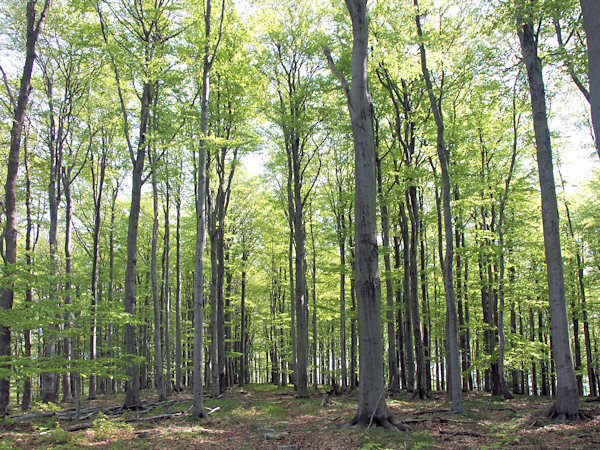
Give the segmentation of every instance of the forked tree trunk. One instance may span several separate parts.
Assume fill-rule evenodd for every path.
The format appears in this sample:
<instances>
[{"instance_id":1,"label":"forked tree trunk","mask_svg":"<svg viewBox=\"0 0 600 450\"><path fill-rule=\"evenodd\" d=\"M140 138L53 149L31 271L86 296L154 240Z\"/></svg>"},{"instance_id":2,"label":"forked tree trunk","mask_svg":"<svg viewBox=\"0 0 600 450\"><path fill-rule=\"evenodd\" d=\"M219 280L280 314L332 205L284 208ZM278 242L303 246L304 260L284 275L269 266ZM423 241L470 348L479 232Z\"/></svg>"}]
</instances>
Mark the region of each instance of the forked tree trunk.
<instances>
[{"instance_id":1,"label":"forked tree trunk","mask_svg":"<svg viewBox=\"0 0 600 450\"><path fill-rule=\"evenodd\" d=\"M461 378L458 343L458 328L456 300L453 277L453 240L451 202L451 194L449 168L444 133L444 123L437 99L434 94L431 79L426 60L426 53L423 38L423 32L421 26L417 0L413 1L417 9L416 24L419 43L422 70L430 103L437 129L437 152L442 174L442 198L445 240L445 256L443 260L443 274L447 311L447 335L449 392L453 403L452 411L460 414L464 413L462 401Z\"/></svg>"},{"instance_id":2,"label":"forked tree trunk","mask_svg":"<svg viewBox=\"0 0 600 450\"><path fill-rule=\"evenodd\" d=\"M547 120L545 93L541 64L537 50L537 40L532 19L527 16L518 20L518 34L524 61L526 66L532 107L542 205L542 217L549 298L552 329L552 343L557 375L557 400L554 406L546 413L550 416L570 420L580 418L578 394L569 337L569 330L564 287L564 280L560 240L560 231L553 168L551 143Z\"/></svg>"},{"instance_id":3,"label":"forked tree trunk","mask_svg":"<svg viewBox=\"0 0 600 450\"><path fill-rule=\"evenodd\" d=\"M367 73L368 35L367 4L366 0L345 0L352 21L353 37L352 68L352 82L349 86L344 77L338 72L328 50L326 53L331 69L340 80L346 93L353 134L355 157L355 192L356 288L359 328L359 398L357 415L347 424L351 426L369 427L373 425L391 429L407 429L402 425L394 424L386 404L383 380L383 343L381 313L381 289L378 262L377 235L375 154L372 101L368 89Z\"/></svg>"}]
</instances>

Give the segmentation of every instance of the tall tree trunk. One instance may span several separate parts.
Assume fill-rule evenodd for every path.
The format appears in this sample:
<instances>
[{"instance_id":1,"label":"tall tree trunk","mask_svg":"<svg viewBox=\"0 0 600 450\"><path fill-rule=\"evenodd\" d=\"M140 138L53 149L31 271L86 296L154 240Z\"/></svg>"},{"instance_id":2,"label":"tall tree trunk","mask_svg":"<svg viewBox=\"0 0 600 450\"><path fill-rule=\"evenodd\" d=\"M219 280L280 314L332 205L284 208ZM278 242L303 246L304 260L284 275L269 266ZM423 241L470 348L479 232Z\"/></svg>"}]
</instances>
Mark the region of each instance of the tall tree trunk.
<instances>
[{"instance_id":1,"label":"tall tree trunk","mask_svg":"<svg viewBox=\"0 0 600 450\"><path fill-rule=\"evenodd\" d=\"M240 305L240 354L241 352L239 370L239 383L240 387L245 385L247 379L246 375L247 371L246 364L247 352L246 309L245 300L246 302L246 265L248 258L248 252L244 250L242 253L241 284Z\"/></svg>"},{"instance_id":2,"label":"tall tree trunk","mask_svg":"<svg viewBox=\"0 0 600 450\"><path fill-rule=\"evenodd\" d=\"M139 137L136 156L132 160L133 165L131 198L127 238L127 260L125 276L124 297L124 308L126 313L130 314L132 319L136 316L136 293L137 241L141 199L142 179L144 168L150 107L153 103L154 93L154 85L148 81L143 84L143 92L141 100ZM128 408L136 408L140 405L139 392L140 388L139 365L131 358L137 355L136 325L129 321L125 325L125 350L128 360L128 379L125 384L126 395L124 406Z\"/></svg>"},{"instance_id":3,"label":"tall tree trunk","mask_svg":"<svg viewBox=\"0 0 600 450\"><path fill-rule=\"evenodd\" d=\"M115 209L120 182L118 182L116 186L113 188L111 198L111 213L109 239L109 281L108 304L109 308L113 306L114 285L114 236L116 213ZM108 325L108 332L107 343L109 350L108 357L114 357L113 342L119 340L114 338L115 331L114 328L114 324L111 319ZM116 381L113 374L110 382L109 393L114 393L117 389Z\"/></svg>"},{"instance_id":4,"label":"tall tree trunk","mask_svg":"<svg viewBox=\"0 0 600 450\"><path fill-rule=\"evenodd\" d=\"M422 399L428 396L427 389L425 355L421 327L421 316L419 310L418 269L419 216L419 209L415 185L409 187L406 196L407 205L411 224L410 254L410 297L416 361L417 365L417 374L415 395Z\"/></svg>"},{"instance_id":5,"label":"tall tree trunk","mask_svg":"<svg viewBox=\"0 0 600 450\"><path fill-rule=\"evenodd\" d=\"M592 121L597 152L600 158L600 3L596 0L580 0L583 17L583 24L586 35L587 43L589 89Z\"/></svg>"},{"instance_id":6,"label":"tall tree trunk","mask_svg":"<svg viewBox=\"0 0 600 450\"><path fill-rule=\"evenodd\" d=\"M0 308L7 310L13 308L14 284L13 276L17 253L17 225L16 186L18 174L22 131L31 90L31 80L34 61L36 56L35 49L39 35L50 5L50 0L45 1L42 10L36 20L36 0L28 0L26 8L27 32L25 61L21 79L17 102L11 101L14 112L10 138L10 147L6 177L4 207L6 219L4 229L0 239L0 248L4 264L2 289L0 287ZM1 377L0 382L0 416L7 415L10 396L10 377ZM0 357L11 357L11 328L0 323ZM5 369L10 365L3 363L0 368Z\"/></svg>"},{"instance_id":7,"label":"tall tree trunk","mask_svg":"<svg viewBox=\"0 0 600 450\"><path fill-rule=\"evenodd\" d=\"M63 130L61 117L59 120L59 125L57 130L53 100L53 81L49 75L45 74L46 93L48 100L50 129L49 134L50 169L48 188L49 216L50 220L48 235L49 253L49 272L51 283L48 299L51 310L58 308L58 298L59 284L57 280L58 272L57 238L58 220L58 208L60 203L61 191L59 178L62 165L62 154ZM46 371L42 373L43 391L43 403L57 402L58 378L56 373L51 371ZM57 326L54 322L55 319L51 318L47 329L48 333L44 336L45 344L44 356L51 360L57 352L55 339Z\"/></svg>"},{"instance_id":8,"label":"tall tree trunk","mask_svg":"<svg viewBox=\"0 0 600 450\"><path fill-rule=\"evenodd\" d=\"M151 250L151 279L153 304L154 322L154 383L157 390L158 401L162 401L166 400L164 376L163 355L162 349L161 332L162 327L161 320L161 308L159 298L158 269L157 265L158 253L159 208L157 172L158 166L158 162L150 149L149 156L151 155L152 172L151 177L152 181L153 203L153 220Z\"/></svg>"},{"instance_id":9,"label":"tall tree trunk","mask_svg":"<svg viewBox=\"0 0 600 450\"><path fill-rule=\"evenodd\" d=\"M171 311L170 269L171 262L170 243L170 192L168 174L168 161L167 164L167 178L165 183L166 187L166 196L164 208L164 218L165 222L164 229L164 244L163 257L164 261L163 270L163 287L165 314L164 327L164 347L166 372L165 389L165 394L170 396L172 388L172 374L171 351L171 327L170 323Z\"/></svg>"},{"instance_id":10,"label":"tall tree trunk","mask_svg":"<svg viewBox=\"0 0 600 450\"><path fill-rule=\"evenodd\" d=\"M97 312L99 292L98 287L99 271L98 267L99 263L100 249L101 214L102 198L104 185L106 164L106 150L103 143L103 152L100 157L99 166L100 174L96 173L94 162L94 154L91 155L91 170L93 186L94 216L92 259L91 290L91 311L90 342L90 360L96 359L97 343ZM96 375L90 375L89 380L89 399L93 399L96 397L95 390L95 385ZM67 213L70 209L70 193L67 185L65 182L65 199L67 203ZM67 243L65 240L65 253L67 253Z\"/></svg>"},{"instance_id":11,"label":"tall tree trunk","mask_svg":"<svg viewBox=\"0 0 600 450\"><path fill-rule=\"evenodd\" d=\"M359 374L360 379L358 409L355 417L349 422L350 426L370 427L376 425L392 429L407 429L402 425L394 423L387 407L384 395L383 372L383 342L381 316L381 289L378 263L377 236L375 150L373 120L373 108L367 81L368 32L367 5L366 0L345 0L352 21L353 37L352 66L352 80L350 86L337 70L328 51L327 55L330 67L342 83L347 97L353 134L355 157L355 195L356 285L358 310L360 355Z\"/></svg>"},{"instance_id":12,"label":"tall tree trunk","mask_svg":"<svg viewBox=\"0 0 600 450\"><path fill-rule=\"evenodd\" d=\"M196 241L194 291L194 333L193 380L193 400L192 417L207 417L203 404L203 323L204 319L203 296L204 290L203 286L204 252L206 240L206 215L207 181L206 173L207 163L207 144L210 83L210 72L216 56L222 34L224 15L225 1L222 2L219 34L211 54L210 44L211 34L211 14L212 0L207 0L205 8L205 43L203 59L203 69L201 95L200 132L196 181Z\"/></svg>"},{"instance_id":13,"label":"tall tree trunk","mask_svg":"<svg viewBox=\"0 0 600 450\"><path fill-rule=\"evenodd\" d=\"M182 317L181 303L182 297L182 279L181 256L181 182L179 181L177 186L176 209L176 289L175 310L176 329L175 370L175 392L182 392L182 329L181 325ZM180 171L182 168L183 160L181 160Z\"/></svg>"},{"instance_id":14,"label":"tall tree trunk","mask_svg":"<svg viewBox=\"0 0 600 450\"><path fill-rule=\"evenodd\" d=\"M68 174L63 177L63 184L65 196L65 239L64 243L65 257L65 270L64 301L67 311L64 316L64 330L68 330L71 326L70 321L72 316L68 310L71 300L71 280L73 268L71 249L72 219L72 211L71 180L67 180ZM67 335L63 340L63 353L67 363L67 370L62 375L62 402L69 402L73 400L71 392L72 389L70 380L71 374L69 366L70 362L73 358L72 339Z\"/></svg>"},{"instance_id":15,"label":"tall tree trunk","mask_svg":"<svg viewBox=\"0 0 600 450\"><path fill-rule=\"evenodd\" d=\"M394 287L390 255L391 250L390 243L390 229L389 214L383 189L381 160L376 149L377 184L377 188L380 205L380 209L382 236L382 243L384 250L384 259L386 294L386 317L387 327L388 351L389 390L393 393L400 393L400 388L398 370L398 362L396 346L396 339L394 313Z\"/></svg>"},{"instance_id":16,"label":"tall tree trunk","mask_svg":"<svg viewBox=\"0 0 600 450\"><path fill-rule=\"evenodd\" d=\"M23 146L24 152L24 162L26 178L26 210L27 218L25 251L26 249L26 261L29 275L34 273L34 260L32 256L34 252L39 234L39 225L37 229L36 237L32 240L33 226L33 221L31 207L31 181L27 143L27 135ZM21 405L23 411L30 409L31 397L31 377L27 376L24 382L23 393ZM31 358L31 330L27 329L23 331L24 337L24 354L25 358ZM28 283L25 292L25 307L30 309L33 302L33 286Z\"/></svg>"},{"instance_id":17,"label":"tall tree trunk","mask_svg":"<svg viewBox=\"0 0 600 450\"><path fill-rule=\"evenodd\" d=\"M413 393L415 389L415 352L413 328L413 320L410 285L410 243L408 221L404 203L399 203L399 222L401 230L402 240L403 275L402 292L402 303L404 307L404 324L399 318L398 327L403 326L402 334L406 360L405 364L406 368L406 385L409 392Z\"/></svg>"},{"instance_id":18,"label":"tall tree trunk","mask_svg":"<svg viewBox=\"0 0 600 450\"><path fill-rule=\"evenodd\" d=\"M564 285L564 280L560 240L559 220L555 188L551 147L547 119L545 93L541 63L537 51L537 36L535 35L533 22L531 18L518 19L518 33L524 61L526 65L533 115L542 204L542 215L550 308L552 328L552 341L557 372L557 403L547 412L550 416L569 419L580 419L579 401L571 351Z\"/></svg>"},{"instance_id":19,"label":"tall tree trunk","mask_svg":"<svg viewBox=\"0 0 600 450\"><path fill-rule=\"evenodd\" d=\"M422 70L430 103L437 129L437 152L442 174L442 198L444 218L445 246L445 257L443 261L443 275L447 308L447 325L448 364L450 385L449 390L453 404L452 411L460 414L464 413L462 401L461 378L458 343L458 326L456 304L456 297L454 289L453 272L453 243L450 178L444 134L444 126L443 117L438 102L433 91L433 87L426 60L426 53L423 38L423 32L421 26L417 0L413 1L417 8L416 23L420 52Z\"/></svg>"}]
</instances>

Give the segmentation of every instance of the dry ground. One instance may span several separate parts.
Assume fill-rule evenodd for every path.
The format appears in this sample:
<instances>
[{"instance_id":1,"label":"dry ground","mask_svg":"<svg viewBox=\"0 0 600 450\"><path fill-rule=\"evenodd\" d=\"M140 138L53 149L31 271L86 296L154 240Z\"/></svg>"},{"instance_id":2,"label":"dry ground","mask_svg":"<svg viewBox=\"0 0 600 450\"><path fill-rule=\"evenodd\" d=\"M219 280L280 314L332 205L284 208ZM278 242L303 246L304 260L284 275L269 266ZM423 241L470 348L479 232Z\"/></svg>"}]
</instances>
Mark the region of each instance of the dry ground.
<instances>
[{"instance_id":1,"label":"dry ground","mask_svg":"<svg viewBox=\"0 0 600 450\"><path fill-rule=\"evenodd\" d=\"M332 397L330 406L322 406L323 391L312 392L310 399L295 399L291 388L278 388L266 384L231 389L222 399L206 399L205 405L210 412L209 419L195 420L185 413L165 418L155 417L188 410L191 404L191 392L175 394L170 399L180 399L181 403L154 409L146 414L129 413L111 418L101 413L83 422L90 427L76 431L67 431L78 424L73 421L59 420L56 416L16 421L8 419L0 423L0 448L75 448L88 447L118 449L185 449L190 448L245 449L291 449L298 449L407 448L570 448L600 448L600 403L581 403L590 419L577 423L556 423L545 419L543 412L551 403L550 399L538 397L520 397L506 402L480 393L465 395L465 416L447 414L448 405L443 394L436 394L432 400L419 401L404 393L388 399L388 405L395 419L411 426L410 432L392 432L379 429L349 430L339 426L351 419L356 410L357 392ZM84 402L84 406L108 407L122 404L122 393ZM146 392L146 402L154 401L153 392ZM73 405L59 405L66 409Z\"/></svg>"}]
</instances>

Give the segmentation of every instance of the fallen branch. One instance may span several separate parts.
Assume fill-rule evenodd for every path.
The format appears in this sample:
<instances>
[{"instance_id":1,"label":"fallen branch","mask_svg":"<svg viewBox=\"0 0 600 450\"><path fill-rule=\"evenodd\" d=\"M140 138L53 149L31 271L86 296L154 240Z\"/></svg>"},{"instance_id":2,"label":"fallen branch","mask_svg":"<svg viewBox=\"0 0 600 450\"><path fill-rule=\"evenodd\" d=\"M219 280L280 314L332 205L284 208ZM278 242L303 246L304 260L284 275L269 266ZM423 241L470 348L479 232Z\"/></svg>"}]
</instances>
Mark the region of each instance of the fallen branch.
<instances>
[{"instance_id":1,"label":"fallen branch","mask_svg":"<svg viewBox=\"0 0 600 450\"><path fill-rule=\"evenodd\" d=\"M441 423L450 423L461 424L465 424L482 425L478 422L470 421L465 421L449 419L441 417L437 417L430 419L432 420L436 420L440 422Z\"/></svg>"},{"instance_id":2,"label":"fallen branch","mask_svg":"<svg viewBox=\"0 0 600 450\"><path fill-rule=\"evenodd\" d=\"M10 416L9 419L17 421L19 421L38 418L51 417L57 414L56 412L52 412L46 411L47 412L31 413L18 415L14 416Z\"/></svg>"},{"instance_id":3,"label":"fallen branch","mask_svg":"<svg viewBox=\"0 0 600 450\"><path fill-rule=\"evenodd\" d=\"M185 413L183 412L185 411L179 411L179 412L164 414L154 416L146 417L130 418L123 421L126 423L143 422L150 421L154 421L167 419L179 416Z\"/></svg>"},{"instance_id":4,"label":"fallen branch","mask_svg":"<svg viewBox=\"0 0 600 450\"><path fill-rule=\"evenodd\" d=\"M444 439L447 440L455 436L462 436L479 437L483 437L481 434L463 431L459 431L455 432L445 431L440 428L438 428L439 433L443 435L447 435L448 436Z\"/></svg>"},{"instance_id":5,"label":"fallen branch","mask_svg":"<svg viewBox=\"0 0 600 450\"><path fill-rule=\"evenodd\" d=\"M76 424L65 428L66 431L72 432L90 428L94 426L94 422L88 422L84 423Z\"/></svg>"},{"instance_id":6,"label":"fallen branch","mask_svg":"<svg viewBox=\"0 0 600 450\"><path fill-rule=\"evenodd\" d=\"M430 410L425 410L413 412L410 412L410 414L415 415L431 414L442 413L448 413L452 411L445 409L428 409Z\"/></svg>"}]
</instances>

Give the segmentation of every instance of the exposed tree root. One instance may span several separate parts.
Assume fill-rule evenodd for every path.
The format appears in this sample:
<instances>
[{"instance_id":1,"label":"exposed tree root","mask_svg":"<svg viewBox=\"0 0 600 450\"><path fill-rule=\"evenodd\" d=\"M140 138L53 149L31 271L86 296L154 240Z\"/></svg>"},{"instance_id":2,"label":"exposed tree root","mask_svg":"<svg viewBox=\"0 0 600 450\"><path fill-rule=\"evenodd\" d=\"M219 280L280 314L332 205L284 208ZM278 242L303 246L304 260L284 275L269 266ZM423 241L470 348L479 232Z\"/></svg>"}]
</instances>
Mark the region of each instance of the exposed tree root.
<instances>
[{"instance_id":1,"label":"exposed tree root","mask_svg":"<svg viewBox=\"0 0 600 450\"><path fill-rule=\"evenodd\" d=\"M548 408L545 412L545 416L553 420L564 422L575 422L586 419L586 415L579 411L575 414L559 411L557 405L555 404Z\"/></svg>"},{"instance_id":2,"label":"exposed tree root","mask_svg":"<svg viewBox=\"0 0 600 450\"><path fill-rule=\"evenodd\" d=\"M600 402L600 396L592 398L590 398L583 400L586 402Z\"/></svg>"},{"instance_id":3,"label":"exposed tree root","mask_svg":"<svg viewBox=\"0 0 600 450\"><path fill-rule=\"evenodd\" d=\"M355 429L360 428L364 428L368 429L374 427L379 427L393 431L410 431L410 427L403 423L396 423L391 416L383 417L365 417L365 415L360 416L356 415L352 420L341 425L341 427Z\"/></svg>"}]
</instances>

